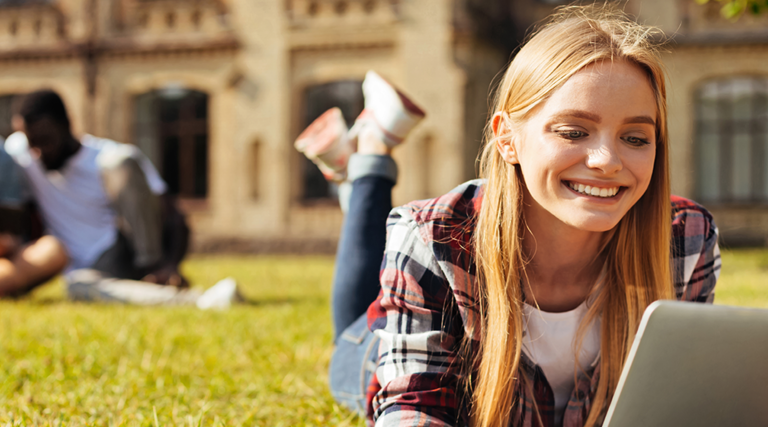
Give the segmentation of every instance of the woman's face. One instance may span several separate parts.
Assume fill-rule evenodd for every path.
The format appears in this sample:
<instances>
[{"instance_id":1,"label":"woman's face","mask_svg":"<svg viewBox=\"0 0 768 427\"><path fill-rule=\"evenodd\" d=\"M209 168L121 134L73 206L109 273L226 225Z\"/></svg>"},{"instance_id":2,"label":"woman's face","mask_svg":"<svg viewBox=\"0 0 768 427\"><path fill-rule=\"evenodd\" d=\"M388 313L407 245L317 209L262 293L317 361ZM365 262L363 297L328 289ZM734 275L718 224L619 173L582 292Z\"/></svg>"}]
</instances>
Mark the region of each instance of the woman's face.
<instances>
[{"instance_id":1,"label":"woman's face","mask_svg":"<svg viewBox=\"0 0 768 427\"><path fill-rule=\"evenodd\" d=\"M612 229L645 192L652 176L656 147L656 125L657 109L653 91L646 75L636 66L624 61L605 61L588 66L574 75L532 112L531 116L509 141L499 141L498 147L506 162L520 165L527 190L524 196L526 218L546 226L564 224L586 231L601 232ZM494 130L499 130L499 120L494 117Z\"/></svg>"}]
</instances>

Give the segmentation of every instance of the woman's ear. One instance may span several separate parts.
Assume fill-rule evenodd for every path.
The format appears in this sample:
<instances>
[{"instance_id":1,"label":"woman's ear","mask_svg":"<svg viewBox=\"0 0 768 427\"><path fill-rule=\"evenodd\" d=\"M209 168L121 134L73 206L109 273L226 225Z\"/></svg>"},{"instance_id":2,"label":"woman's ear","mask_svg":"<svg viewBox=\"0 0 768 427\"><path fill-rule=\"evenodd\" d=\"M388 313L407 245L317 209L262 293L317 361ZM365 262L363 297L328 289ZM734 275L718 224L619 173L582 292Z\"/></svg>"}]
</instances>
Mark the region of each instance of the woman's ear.
<instances>
[{"instance_id":1,"label":"woman's ear","mask_svg":"<svg viewBox=\"0 0 768 427\"><path fill-rule=\"evenodd\" d=\"M504 112L496 112L493 117L491 124L495 139L497 149L505 162L515 165L519 163L515 147L513 143L513 138L511 134L508 121ZM505 135L505 137L499 137Z\"/></svg>"}]
</instances>

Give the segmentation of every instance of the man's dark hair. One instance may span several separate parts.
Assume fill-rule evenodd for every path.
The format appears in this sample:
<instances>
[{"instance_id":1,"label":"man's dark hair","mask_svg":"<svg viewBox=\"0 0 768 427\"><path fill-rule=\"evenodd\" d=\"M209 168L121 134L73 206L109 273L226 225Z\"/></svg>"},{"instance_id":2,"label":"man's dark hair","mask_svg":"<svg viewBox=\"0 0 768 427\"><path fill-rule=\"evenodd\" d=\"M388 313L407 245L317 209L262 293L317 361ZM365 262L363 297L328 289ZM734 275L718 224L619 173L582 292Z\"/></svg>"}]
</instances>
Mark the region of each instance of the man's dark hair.
<instances>
[{"instance_id":1,"label":"man's dark hair","mask_svg":"<svg viewBox=\"0 0 768 427\"><path fill-rule=\"evenodd\" d=\"M54 90L39 90L23 96L18 104L15 112L23 118L25 123L32 123L44 117L48 117L62 125L68 130L70 129L70 123L65 106L60 96Z\"/></svg>"}]
</instances>

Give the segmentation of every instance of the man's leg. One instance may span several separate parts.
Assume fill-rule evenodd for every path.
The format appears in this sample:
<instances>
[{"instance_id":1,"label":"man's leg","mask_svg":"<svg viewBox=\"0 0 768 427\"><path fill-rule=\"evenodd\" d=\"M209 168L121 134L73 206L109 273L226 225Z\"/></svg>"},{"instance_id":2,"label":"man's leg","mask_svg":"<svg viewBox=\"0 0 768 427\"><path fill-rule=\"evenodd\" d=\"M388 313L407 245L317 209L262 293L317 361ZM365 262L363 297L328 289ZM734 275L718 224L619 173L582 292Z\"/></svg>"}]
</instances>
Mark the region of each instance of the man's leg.
<instances>
[{"instance_id":1,"label":"man's leg","mask_svg":"<svg viewBox=\"0 0 768 427\"><path fill-rule=\"evenodd\" d=\"M235 280L231 278L225 278L203 292L193 289L162 285L147 282L107 277L101 272L91 269L79 269L65 275L69 297L75 301L117 303L147 306L194 305L201 309L223 309L243 300L238 290Z\"/></svg>"},{"instance_id":2,"label":"man's leg","mask_svg":"<svg viewBox=\"0 0 768 427\"><path fill-rule=\"evenodd\" d=\"M117 265L128 261L136 271L132 274L114 274L108 270L104 271L115 277L140 278L161 262L163 257L162 244L162 214L160 197L152 192L144 174L137 161L131 157L100 159L105 190L119 218L119 231L124 237L130 251L127 254L123 248L109 261L117 264L109 265L105 263L95 267L103 271L101 267L123 270L126 265Z\"/></svg>"},{"instance_id":3,"label":"man's leg","mask_svg":"<svg viewBox=\"0 0 768 427\"><path fill-rule=\"evenodd\" d=\"M28 293L36 287L48 281L64 269L68 261L66 251L59 241L50 236L44 236L35 241L22 247L8 258L0 258L0 297L18 297Z\"/></svg>"},{"instance_id":4,"label":"man's leg","mask_svg":"<svg viewBox=\"0 0 768 427\"><path fill-rule=\"evenodd\" d=\"M101 272L93 269L82 269L73 271L65 276L69 298L74 301L117 303L148 306L167 305L194 305L203 293L192 289L183 289L173 286L167 286L133 280L113 278L106 276Z\"/></svg>"},{"instance_id":5,"label":"man's leg","mask_svg":"<svg viewBox=\"0 0 768 427\"><path fill-rule=\"evenodd\" d=\"M89 269L77 270L65 275L69 298L76 301L112 302L141 305L183 305L194 304L202 293L191 290L182 290L173 286L166 286L140 281L163 261L162 240L162 214L160 197L152 193L143 171L134 158L120 154L99 158L105 191L118 215L118 237L114 245L105 251Z\"/></svg>"},{"instance_id":6,"label":"man's leg","mask_svg":"<svg viewBox=\"0 0 768 427\"><path fill-rule=\"evenodd\" d=\"M101 272L106 277L119 278L133 280L141 280L148 271L142 268L137 268L134 263L134 252L129 241L121 231L118 231L118 235L114 244L103 252L90 268Z\"/></svg>"}]
</instances>

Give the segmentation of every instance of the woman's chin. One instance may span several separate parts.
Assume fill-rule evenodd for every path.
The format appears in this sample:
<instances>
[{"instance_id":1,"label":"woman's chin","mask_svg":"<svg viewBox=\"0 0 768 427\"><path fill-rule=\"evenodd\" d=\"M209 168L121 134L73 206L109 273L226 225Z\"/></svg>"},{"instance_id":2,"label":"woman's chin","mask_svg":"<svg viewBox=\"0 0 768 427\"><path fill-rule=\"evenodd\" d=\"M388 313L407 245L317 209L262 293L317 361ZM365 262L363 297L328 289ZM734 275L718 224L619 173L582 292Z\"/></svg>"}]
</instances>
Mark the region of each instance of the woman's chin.
<instances>
[{"instance_id":1,"label":"woman's chin","mask_svg":"<svg viewBox=\"0 0 768 427\"><path fill-rule=\"evenodd\" d=\"M567 222L571 226L581 231L594 232L600 232L600 233L612 230L618 223L621 219L621 217L616 218L612 215L586 215L582 217L578 216Z\"/></svg>"}]
</instances>

